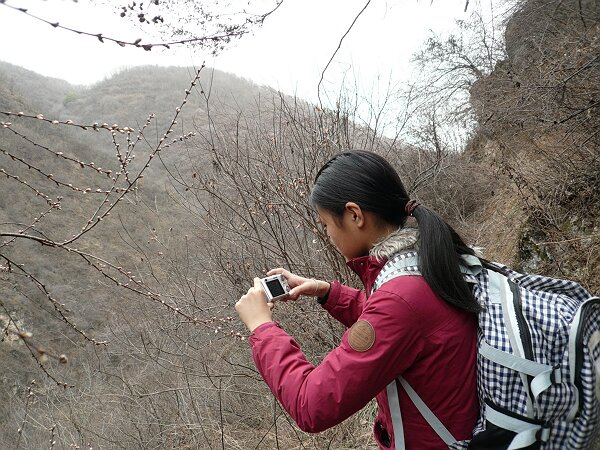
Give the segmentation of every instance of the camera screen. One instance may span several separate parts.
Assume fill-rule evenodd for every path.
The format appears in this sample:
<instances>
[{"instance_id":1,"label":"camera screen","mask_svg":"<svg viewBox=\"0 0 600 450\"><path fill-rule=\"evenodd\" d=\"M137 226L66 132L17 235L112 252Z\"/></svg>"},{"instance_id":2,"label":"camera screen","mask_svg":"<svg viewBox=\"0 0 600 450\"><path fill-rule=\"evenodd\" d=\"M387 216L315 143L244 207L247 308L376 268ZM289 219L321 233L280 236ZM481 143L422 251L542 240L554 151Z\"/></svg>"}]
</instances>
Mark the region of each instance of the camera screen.
<instances>
[{"instance_id":1,"label":"camera screen","mask_svg":"<svg viewBox=\"0 0 600 450\"><path fill-rule=\"evenodd\" d=\"M268 289L273 297L276 297L285 293L285 292L279 280L277 279L273 279L275 280L267 281L266 284Z\"/></svg>"}]
</instances>

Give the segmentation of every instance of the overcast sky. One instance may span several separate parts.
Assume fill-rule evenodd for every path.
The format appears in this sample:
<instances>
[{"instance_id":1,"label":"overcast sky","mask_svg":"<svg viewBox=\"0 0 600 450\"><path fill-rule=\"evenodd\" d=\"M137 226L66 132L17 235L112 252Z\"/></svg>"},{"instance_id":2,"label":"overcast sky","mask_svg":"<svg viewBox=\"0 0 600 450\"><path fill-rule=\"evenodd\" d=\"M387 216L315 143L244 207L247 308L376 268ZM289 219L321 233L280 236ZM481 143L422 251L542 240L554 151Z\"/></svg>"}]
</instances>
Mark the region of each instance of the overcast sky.
<instances>
[{"instance_id":1,"label":"overcast sky","mask_svg":"<svg viewBox=\"0 0 600 450\"><path fill-rule=\"evenodd\" d=\"M187 66L200 64L204 61L209 65L314 101L321 73L345 32L367 0L284 0L283 5L252 35L246 36L215 58L200 50L181 46L169 51L153 50L149 52L136 48L123 48L108 42L103 44L93 37L80 36L34 20L26 15L0 5L0 59L32 70L45 75L64 79L74 84L92 84L126 67L146 64ZM344 78L359 83L363 90L378 89L380 84L400 83L408 79L410 55L419 48L431 29L441 33L451 29L456 19L465 18L465 0L399 0L393 1L373 0L355 24L325 76L323 87L333 93ZM94 6L84 0L77 3L67 0L6 0L7 4L28 8L31 13L73 28L131 41L144 35L132 22L122 19L109 7Z\"/></svg>"}]
</instances>

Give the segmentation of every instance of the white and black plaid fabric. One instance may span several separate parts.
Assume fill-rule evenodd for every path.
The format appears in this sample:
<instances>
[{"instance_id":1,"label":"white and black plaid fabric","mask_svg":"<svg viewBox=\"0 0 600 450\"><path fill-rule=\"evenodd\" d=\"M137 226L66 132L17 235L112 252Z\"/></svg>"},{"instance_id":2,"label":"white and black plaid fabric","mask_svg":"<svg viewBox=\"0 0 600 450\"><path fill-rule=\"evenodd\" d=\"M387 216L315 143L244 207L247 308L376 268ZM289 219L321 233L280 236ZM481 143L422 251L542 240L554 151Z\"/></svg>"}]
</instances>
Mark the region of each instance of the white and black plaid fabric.
<instances>
[{"instance_id":1,"label":"white and black plaid fabric","mask_svg":"<svg viewBox=\"0 0 600 450\"><path fill-rule=\"evenodd\" d=\"M590 348L589 344L595 332L600 334L600 302L584 317L577 346L582 355L577 368L583 389L581 393L570 383L569 352L569 335L572 323L581 304L591 298L591 294L578 284L568 280L555 279L537 275L522 275L503 266L498 266L518 287L521 300L521 309L526 320L531 339L534 361L560 368L562 380L540 394L534 412L536 418L550 423L550 438L540 446L543 450L582 449L591 448L594 434L599 424L599 401L596 397L595 390L598 374L595 373L594 362L600 360L600 344ZM480 401L490 399L500 406L527 417L527 393L517 372L490 361L478 354L478 385ZM479 281L474 286L474 294L486 310L479 315L478 343L485 339L487 343L501 350L514 354L507 334L501 306L492 297L496 294L488 289L489 278L487 269L483 269L477 277ZM577 394L583 399L576 419L569 424L566 419ZM483 411L474 433L481 431L485 427Z\"/></svg>"}]
</instances>

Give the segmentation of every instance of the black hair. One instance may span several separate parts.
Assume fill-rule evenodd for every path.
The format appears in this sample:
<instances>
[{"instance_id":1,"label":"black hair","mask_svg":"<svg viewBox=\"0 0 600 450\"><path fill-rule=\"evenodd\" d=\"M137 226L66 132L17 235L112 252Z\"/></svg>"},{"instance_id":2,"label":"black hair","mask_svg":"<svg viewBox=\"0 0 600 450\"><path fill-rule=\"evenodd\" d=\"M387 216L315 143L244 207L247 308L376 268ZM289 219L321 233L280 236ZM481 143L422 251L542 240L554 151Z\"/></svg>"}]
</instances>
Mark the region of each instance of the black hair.
<instances>
[{"instance_id":1,"label":"black hair","mask_svg":"<svg viewBox=\"0 0 600 450\"><path fill-rule=\"evenodd\" d=\"M410 198L397 172L389 162L379 155L367 151L355 150L341 153L335 156L324 165L317 174L310 198L310 203L331 213L334 217L341 218L347 202L354 202L362 209L373 213L387 224L403 228L408 217L405 207ZM473 255L475 251L466 245L456 231L432 210L419 204L412 213L418 223L419 231L419 269L432 290L447 302L463 310L478 313L481 309L461 273L459 265L460 255L464 254Z\"/></svg>"}]
</instances>

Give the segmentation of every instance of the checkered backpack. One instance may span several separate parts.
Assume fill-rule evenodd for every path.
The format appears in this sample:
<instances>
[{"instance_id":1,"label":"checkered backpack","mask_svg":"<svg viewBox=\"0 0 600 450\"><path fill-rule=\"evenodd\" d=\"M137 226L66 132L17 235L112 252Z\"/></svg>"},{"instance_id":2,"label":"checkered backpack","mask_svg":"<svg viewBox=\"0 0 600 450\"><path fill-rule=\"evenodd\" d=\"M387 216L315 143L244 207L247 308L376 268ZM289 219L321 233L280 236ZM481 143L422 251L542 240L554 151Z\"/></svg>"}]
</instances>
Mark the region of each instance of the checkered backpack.
<instances>
[{"instance_id":1,"label":"checkered backpack","mask_svg":"<svg viewBox=\"0 0 600 450\"><path fill-rule=\"evenodd\" d=\"M397 450L404 450L404 437L397 393L397 381L405 390L423 416L449 447L455 449L490 450L501 449L552 450L591 449L600 421L600 298L591 296L585 289L575 282L536 275L523 275L499 264L484 262L473 256L463 255L461 269L474 294L485 310L479 314L478 346L478 392L481 409L472 440L457 442L406 381L401 376L388 385L387 390ZM387 262L375 281L374 291L385 282L402 275L420 275L417 252L406 252L395 255Z\"/></svg>"}]
</instances>

